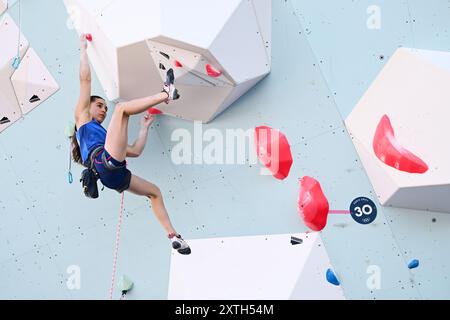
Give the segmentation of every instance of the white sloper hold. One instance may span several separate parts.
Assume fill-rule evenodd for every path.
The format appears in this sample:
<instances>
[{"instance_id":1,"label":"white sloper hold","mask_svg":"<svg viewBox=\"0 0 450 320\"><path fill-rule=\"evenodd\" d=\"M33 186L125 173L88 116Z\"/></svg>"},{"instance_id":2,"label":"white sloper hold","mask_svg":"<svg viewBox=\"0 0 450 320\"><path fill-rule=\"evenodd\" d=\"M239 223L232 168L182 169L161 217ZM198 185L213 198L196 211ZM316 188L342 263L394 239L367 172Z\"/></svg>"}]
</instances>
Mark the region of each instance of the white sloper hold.
<instances>
[{"instance_id":1,"label":"white sloper hold","mask_svg":"<svg viewBox=\"0 0 450 320\"><path fill-rule=\"evenodd\" d=\"M9 14L6 13L0 20L0 42L1 46L0 53L0 132L1 132L10 126L16 121L21 118L22 114L13 86L11 82L11 77L15 70L12 64L18 53L22 59L29 45L29 43L22 33L20 36L20 45L19 42L19 28Z\"/></svg>"},{"instance_id":2,"label":"white sloper hold","mask_svg":"<svg viewBox=\"0 0 450 320\"><path fill-rule=\"evenodd\" d=\"M400 48L394 54L363 96L345 122L354 144L379 200L382 205L428 211L434 211L450 213L450 152L449 146L450 129L448 122L450 115L450 52L445 52Z\"/></svg>"},{"instance_id":3,"label":"white sloper hold","mask_svg":"<svg viewBox=\"0 0 450 320\"><path fill-rule=\"evenodd\" d=\"M63 0L78 33L90 33L93 39L89 44L88 53L90 60L108 99L114 101L128 100L145 96L161 91L167 69L173 68L175 75L175 83L182 98L167 105L157 106L163 113L188 120L207 122L212 120L266 76L270 72L271 0L233 0L221 1L199 0L184 1L180 0L132 0L128 1L104 0L97 2L85 0Z\"/></svg>"},{"instance_id":4,"label":"white sloper hold","mask_svg":"<svg viewBox=\"0 0 450 320\"><path fill-rule=\"evenodd\" d=\"M34 50L30 48L25 55L18 69L14 73L11 79L14 87L19 104L24 114L28 113L58 91L59 87L57 83L54 79L45 65Z\"/></svg>"},{"instance_id":5,"label":"white sloper hold","mask_svg":"<svg viewBox=\"0 0 450 320\"><path fill-rule=\"evenodd\" d=\"M182 256L174 251L171 258L168 299L175 300L308 300L314 299L327 300L340 300L345 299L342 287L330 285L325 277L327 269L332 268L328 255L320 237L319 233L302 233L261 236L251 236L187 240L194 252L188 256ZM296 240L296 245L291 244L293 235Z\"/></svg>"}]
</instances>

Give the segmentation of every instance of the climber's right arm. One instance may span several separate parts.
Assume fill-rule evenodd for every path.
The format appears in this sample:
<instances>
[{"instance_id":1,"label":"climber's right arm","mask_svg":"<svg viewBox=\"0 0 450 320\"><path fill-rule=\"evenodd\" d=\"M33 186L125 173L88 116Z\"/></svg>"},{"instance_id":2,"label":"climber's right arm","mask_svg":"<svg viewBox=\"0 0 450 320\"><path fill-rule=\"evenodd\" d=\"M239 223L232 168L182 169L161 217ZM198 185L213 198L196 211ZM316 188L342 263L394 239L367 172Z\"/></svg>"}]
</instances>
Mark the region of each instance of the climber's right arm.
<instances>
[{"instance_id":1,"label":"climber's right arm","mask_svg":"<svg viewBox=\"0 0 450 320\"><path fill-rule=\"evenodd\" d=\"M91 92L91 73L87 51L87 40L85 34L81 34L80 39L80 75L79 73L80 81L80 94L78 102L76 107L75 114L75 119L77 123L90 121L89 117L89 113Z\"/></svg>"}]
</instances>

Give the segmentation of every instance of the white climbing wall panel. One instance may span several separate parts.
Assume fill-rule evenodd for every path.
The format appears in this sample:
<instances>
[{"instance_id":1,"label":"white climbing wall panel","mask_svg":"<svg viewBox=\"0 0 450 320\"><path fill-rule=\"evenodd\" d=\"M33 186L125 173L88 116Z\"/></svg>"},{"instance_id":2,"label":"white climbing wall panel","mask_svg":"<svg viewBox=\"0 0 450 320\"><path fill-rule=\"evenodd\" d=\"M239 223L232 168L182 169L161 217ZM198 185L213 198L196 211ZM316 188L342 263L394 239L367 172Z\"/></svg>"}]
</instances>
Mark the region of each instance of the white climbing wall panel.
<instances>
[{"instance_id":1,"label":"white climbing wall panel","mask_svg":"<svg viewBox=\"0 0 450 320\"><path fill-rule=\"evenodd\" d=\"M15 90L18 101L23 113L26 114L46 100L60 88L46 67L33 49L31 47L24 57L18 69L14 73L11 79Z\"/></svg>"},{"instance_id":2,"label":"white climbing wall panel","mask_svg":"<svg viewBox=\"0 0 450 320\"><path fill-rule=\"evenodd\" d=\"M191 255L185 257L173 251L171 262L168 299L187 299L200 300L207 299L218 300L235 299L239 300L248 299L290 299L297 300L320 299L345 299L342 288L331 284L326 279L326 270L331 267L328 256L318 233L292 235L303 240L303 243L295 245L290 244L291 234L276 235L202 239L188 241L193 251Z\"/></svg>"},{"instance_id":3,"label":"white climbing wall panel","mask_svg":"<svg viewBox=\"0 0 450 320\"><path fill-rule=\"evenodd\" d=\"M8 4L7 0L0 0L0 15L4 13L7 9L8 8Z\"/></svg>"},{"instance_id":4,"label":"white climbing wall panel","mask_svg":"<svg viewBox=\"0 0 450 320\"><path fill-rule=\"evenodd\" d=\"M16 121L46 100L60 88L42 61L33 49L29 48L29 43L21 32L19 42L19 28L10 15L6 14L2 18L0 24L0 42L2 45L0 52L0 133L10 126ZM13 66L13 62L19 52L20 62L16 70Z\"/></svg>"},{"instance_id":5,"label":"white climbing wall panel","mask_svg":"<svg viewBox=\"0 0 450 320\"><path fill-rule=\"evenodd\" d=\"M28 41L23 34L20 34L20 46L19 43L19 28L9 14L5 14L0 21L0 41L1 45L0 56L0 132L1 132L11 125L21 117L21 110L19 106L13 86L10 79L15 70L12 65L13 62L18 53L18 44L20 57L23 57L29 45Z\"/></svg>"},{"instance_id":6,"label":"white climbing wall panel","mask_svg":"<svg viewBox=\"0 0 450 320\"><path fill-rule=\"evenodd\" d=\"M258 1L238 0L220 1L198 0L188 1L176 0L162 1L158 0L144 1L135 0L129 1L107 0L96 3L85 0L64 0L67 10L78 33L91 33L94 41L89 44L88 55L109 100L126 100L153 94L161 91L165 70L173 67L176 77L176 83L181 95L181 99L159 107L163 113L189 120L209 122L270 72L271 1L266 0Z\"/></svg>"},{"instance_id":7,"label":"white climbing wall panel","mask_svg":"<svg viewBox=\"0 0 450 320\"><path fill-rule=\"evenodd\" d=\"M397 50L346 120L347 127L381 204L398 207L445 212L450 212L450 154L449 143L450 131L448 123L450 116L450 53L402 48ZM421 158L429 166L429 170L423 174L413 174L397 170L380 161L375 155L372 144L378 122L385 114L391 119L397 142Z\"/></svg>"}]
</instances>

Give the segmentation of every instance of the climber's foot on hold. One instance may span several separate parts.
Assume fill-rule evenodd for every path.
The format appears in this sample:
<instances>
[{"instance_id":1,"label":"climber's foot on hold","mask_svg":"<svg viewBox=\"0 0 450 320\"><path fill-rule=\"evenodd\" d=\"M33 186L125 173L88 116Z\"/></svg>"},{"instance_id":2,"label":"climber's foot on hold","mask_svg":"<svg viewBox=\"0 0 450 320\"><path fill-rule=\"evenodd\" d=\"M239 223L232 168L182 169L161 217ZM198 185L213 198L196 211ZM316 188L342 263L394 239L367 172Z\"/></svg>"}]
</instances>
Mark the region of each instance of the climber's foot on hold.
<instances>
[{"instance_id":1,"label":"climber's foot on hold","mask_svg":"<svg viewBox=\"0 0 450 320\"><path fill-rule=\"evenodd\" d=\"M177 89L175 88L174 83L174 73L172 68L167 71L166 76L166 80L164 83L163 92L166 92L168 95L168 99L165 101L167 102L171 100L176 100L180 98L180 96Z\"/></svg>"},{"instance_id":2,"label":"climber's foot on hold","mask_svg":"<svg viewBox=\"0 0 450 320\"><path fill-rule=\"evenodd\" d=\"M173 86L175 78L174 75L174 73L172 68L170 68L166 73L166 80L164 84L166 86L168 86L172 84Z\"/></svg>"},{"instance_id":3,"label":"climber's foot on hold","mask_svg":"<svg viewBox=\"0 0 450 320\"><path fill-rule=\"evenodd\" d=\"M183 239L182 239L181 235L169 235L170 240L172 241L172 245L173 249L177 250L180 254L184 255L188 255L191 254L191 250L189 246L185 240Z\"/></svg>"}]
</instances>

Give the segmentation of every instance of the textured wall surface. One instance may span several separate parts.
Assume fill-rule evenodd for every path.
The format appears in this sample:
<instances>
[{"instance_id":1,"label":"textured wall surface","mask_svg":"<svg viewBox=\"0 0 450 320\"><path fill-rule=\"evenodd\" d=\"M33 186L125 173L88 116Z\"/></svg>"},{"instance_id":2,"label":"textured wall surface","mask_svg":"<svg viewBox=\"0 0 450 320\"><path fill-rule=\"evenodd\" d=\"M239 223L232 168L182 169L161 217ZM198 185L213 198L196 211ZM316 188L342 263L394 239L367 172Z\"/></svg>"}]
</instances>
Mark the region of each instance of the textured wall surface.
<instances>
[{"instance_id":1,"label":"textured wall surface","mask_svg":"<svg viewBox=\"0 0 450 320\"><path fill-rule=\"evenodd\" d=\"M277 127L287 135L291 143L294 162L290 176L282 182L259 174L259 165L173 165L169 154L175 143L169 138L176 127L194 131L194 123L172 118L160 118L152 125L146 149L141 157L128 162L133 173L150 180L161 188L169 212L177 229L187 239L297 233L307 231L296 211L298 178L309 174L320 181L333 209L348 209L350 202L358 196L376 197L345 129L343 121L398 46L450 51L450 4L445 0L352 1L348 0L273 0L272 49L272 73L204 129L252 128L258 125ZM67 123L72 120L78 89L79 52L77 34L66 26L67 16L62 0L22 0L22 30L60 86L60 91L0 135L0 264L1 298L106 299L110 285L117 217L120 209L120 195L105 189L98 200L88 200L82 193L78 179L82 168L74 166L74 184L67 183L68 143L63 132ZM450 215L445 214L378 207L378 217L371 225L358 225L349 215L331 215L321 236L347 299L450 299L450 280L448 274L450 259L448 254ZM125 210L117 274L127 274L136 284L128 299L166 299L168 292L171 246L151 212L147 200L125 193ZM367 29L367 8L375 3L381 10L381 29ZM74 265L81 269L81 290L68 290L66 283L68 277L67 268ZM381 288L369 289L367 283L369 266L378 266L381 273ZM138 133L138 117L130 123L130 143ZM18 23L18 4L10 1L9 12ZM414 257L422 262L418 269L409 270L406 265ZM94 93L103 94L98 82L94 79Z\"/></svg>"}]
</instances>

